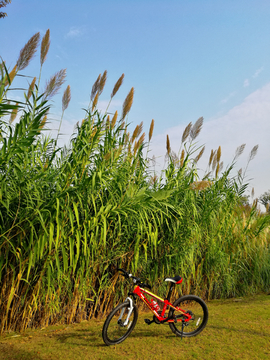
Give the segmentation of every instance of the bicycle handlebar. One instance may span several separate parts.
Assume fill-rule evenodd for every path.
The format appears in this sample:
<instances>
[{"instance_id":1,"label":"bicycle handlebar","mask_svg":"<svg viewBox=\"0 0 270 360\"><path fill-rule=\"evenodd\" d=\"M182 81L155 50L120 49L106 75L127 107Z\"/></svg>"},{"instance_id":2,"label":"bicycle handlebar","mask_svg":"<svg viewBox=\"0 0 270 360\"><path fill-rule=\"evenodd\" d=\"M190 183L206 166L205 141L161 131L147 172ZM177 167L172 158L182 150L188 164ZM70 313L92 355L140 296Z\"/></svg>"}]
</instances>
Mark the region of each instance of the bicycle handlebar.
<instances>
[{"instance_id":1,"label":"bicycle handlebar","mask_svg":"<svg viewBox=\"0 0 270 360\"><path fill-rule=\"evenodd\" d=\"M117 270L122 272L124 272L120 274L125 277L127 279L132 278L134 283L137 285L142 287L143 288L147 288L151 290L151 286L147 284L141 282L140 278L138 278L134 276L131 274L130 274L126 271L124 269L118 268Z\"/></svg>"}]
</instances>

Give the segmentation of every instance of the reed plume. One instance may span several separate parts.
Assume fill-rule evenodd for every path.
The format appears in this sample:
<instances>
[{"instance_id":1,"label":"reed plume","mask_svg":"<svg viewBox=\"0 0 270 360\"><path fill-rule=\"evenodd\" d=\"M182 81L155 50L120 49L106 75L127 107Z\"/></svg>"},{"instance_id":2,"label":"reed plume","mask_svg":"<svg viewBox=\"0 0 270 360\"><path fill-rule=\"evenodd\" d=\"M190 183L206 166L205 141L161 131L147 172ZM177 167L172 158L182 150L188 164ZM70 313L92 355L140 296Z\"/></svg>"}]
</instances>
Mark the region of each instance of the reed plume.
<instances>
[{"instance_id":1,"label":"reed plume","mask_svg":"<svg viewBox=\"0 0 270 360\"><path fill-rule=\"evenodd\" d=\"M218 162L216 168L215 176L217 179L219 172L220 168L220 164Z\"/></svg>"},{"instance_id":2,"label":"reed plume","mask_svg":"<svg viewBox=\"0 0 270 360\"><path fill-rule=\"evenodd\" d=\"M241 146L237 147L235 154L234 160L236 160L243 152L245 148L246 144L242 144Z\"/></svg>"},{"instance_id":3,"label":"reed plume","mask_svg":"<svg viewBox=\"0 0 270 360\"><path fill-rule=\"evenodd\" d=\"M33 57L35 53L36 52L40 37L40 33L39 32L34 35L33 35L20 52L16 65L17 65L17 70L19 71L24 69L28 66L30 61Z\"/></svg>"},{"instance_id":4,"label":"reed plume","mask_svg":"<svg viewBox=\"0 0 270 360\"><path fill-rule=\"evenodd\" d=\"M124 77L124 73L123 73L120 78L119 78L114 86L113 90L111 94L111 98L113 98L116 94L121 86L123 82Z\"/></svg>"},{"instance_id":5,"label":"reed plume","mask_svg":"<svg viewBox=\"0 0 270 360\"><path fill-rule=\"evenodd\" d=\"M47 119L47 115L45 115L42 120L40 124L39 129L43 129L46 123Z\"/></svg>"},{"instance_id":6,"label":"reed plume","mask_svg":"<svg viewBox=\"0 0 270 360\"><path fill-rule=\"evenodd\" d=\"M208 167L210 167L215 153L213 149L211 149L211 152L208 165L210 166Z\"/></svg>"},{"instance_id":7,"label":"reed plume","mask_svg":"<svg viewBox=\"0 0 270 360\"><path fill-rule=\"evenodd\" d=\"M107 71L106 69L100 79L98 91L100 96L100 94L101 94L104 88L107 78Z\"/></svg>"},{"instance_id":8,"label":"reed plume","mask_svg":"<svg viewBox=\"0 0 270 360\"><path fill-rule=\"evenodd\" d=\"M92 89L90 98L91 102L94 98L96 94L99 89L100 80L101 78L101 74L99 74L99 75L92 87Z\"/></svg>"},{"instance_id":9,"label":"reed plume","mask_svg":"<svg viewBox=\"0 0 270 360\"><path fill-rule=\"evenodd\" d=\"M214 183L212 182L207 180L204 180L200 181L196 181L190 184L190 188L193 190L203 190L209 187Z\"/></svg>"},{"instance_id":10,"label":"reed plume","mask_svg":"<svg viewBox=\"0 0 270 360\"><path fill-rule=\"evenodd\" d=\"M46 60L50 45L50 31L48 28L43 38L41 44L41 48L40 59L41 67L44 64L45 60Z\"/></svg>"},{"instance_id":11,"label":"reed plume","mask_svg":"<svg viewBox=\"0 0 270 360\"><path fill-rule=\"evenodd\" d=\"M260 145L255 145L252 149L250 154L249 161L253 160L257 153L258 149L258 146Z\"/></svg>"},{"instance_id":12,"label":"reed plume","mask_svg":"<svg viewBox=\"0 0 270 360\"><path fill-rule=\"evenodd\" d=\"M184 163L185 152L183 148L182 150L180 160L180 166L182 167Z\"/></svg>"},{"instance_id":13,"label":"reed plume","mask_svg":"<svg viewBox=\"0 0 270 360\"><path fill-rule=\"evenodd\" d=\"M34 77L30 85L29 86L27 95L27 99L29 99L34 89L34 88L36 81L36 77Z\"/></svg>"},{"instance_id":14,"label":"reed plume","mask_svg":"<svg viewBox=\"0 0 270 360\"><path fill-rule=\"evenodd\" d=\"M63 95L62 100L62 111L64 112L67 108L71 99L71 96L70 85L68 85Z\"/></svg>"},{"instance_id":15,"label":"reed plume","mask_svg":"<svg viewBox=\"0 0 270 360\"><path fill-rule=\"evenodd\" d=\"M196 157L194 161L197 163L202 156L204 152L205 148L205 146L204 146Z\"/></svg>"},{"instance_id":16,"label":"reed plume","mask_svg":"<svg viewBox=\"0 0 270 360\"><path fill-rule=\"evenodd\" d=\"M132 87L125 100L123 104L122 118L124 119L130 110L133 102L134 92L134 88Z\"/></svg>"},{"instance_id":17,"label":"reed plume","mask_svg":"<svg viewBox=\"0 0 270 360\"><path fill-rule=\"evenodd\" d=\"M217 163L217 152L215 152L212 163L212 170L214 171L216 167Z\"/></svg>"},{"instance_id":18,"label":"reed plume","mask_svg":"<svg viewBox=\"0 0 270 360\"><path fill-rule=\"evenodd\" d=\"M116 123L118 115L118 113L116 110L115 112L111 122L111 128L113 129Z\"/></svg>"},{"instance_id":19,"label":"reed plume","mask_svg":"<svg viewBox=\"0 0 270 360\"><path fill-rule=\"evenodd\" d=\"M192 127L190 131L190 136L193 141L199 134L202 128L203 122L203 117L200 117L195 123Z\"/></svg>"},{"instance_id":20,"label":"reed plume","mask_svg":"<svg viewBox=\"0 0 270 360\"><path fill-rule=\"evenodd\" d=\"M135 139L139 136L142 131L143 127L143 122L140 123L140 124L136 126L132 135L131 139L131 143L133 143Z\"/></svg>"},{"instance_id":21,"label":"reed plume","mask_svg":"<svg viewBox=\"0 0 270 360\"><path fill-rule=\"evenodd\" d=\"M153 134L154 126L154 119L152 119L149 131L149 141L150 143Z\"/></svg>"},{"instance_id":22,"label":"reed plume","mask_svg":"<svg viewBox=\"0 0 270 360\"><path fill-rule=\"evenodd\" d=\"M221 154L221 147L220 145L217 151L217 162L219 163L220 162Z\"/></svg>"},{"instance_id":23,"label":"reed plume","mask_svg":"<svg viewBox=\"0 0 270 360\"><path fill-rule=\"evenodd\" d=\"M18 111L18 103L16 103L16 108L12 110L9 121L9 124L13 124L12 123L15 119L17 115Z\"/></svg>"},{"instance_id":24,"label":"reed plume","mask_svg":"<svg viewBox=\"0 0 270 360\"><path fill-rule=\"evenodd\" d=\"M166 144L167 154L169 155L171 151L170 140L169 141L169 136L167 133Z\"/></svg>"},{"instance_id":25,"label":"reed plume","mask_svg":"<svg viewBox=\"0 0 270 360\"><path fill-rule=\"evenodd\" d=\"M46 83L46 86L44 94L45 99L48 99L52 97L57 93L64 82L65 81L66 73L66 69L62 69L53 76L50 78L49 82Z\"/></svg>"},{"instance_id":26,"label":"reed plume","mask_svg":"<svg viewBox=\"0 0 270 360\"><path fill-rule=\"evenodd\" d=\"M182 143L186 140L190 133L192 125L191 121L186 127L182 135Z\"/></svg>"},{"instance_id":27,"label":"reed plume","mask_svg":"<svg viewBox=\"0 0 270 360\"><path fill-rule=\"evenodd\" d=\"M17 65L15 65L11 72L9 74L8 78L6 79L5 86L9 85L11 84L13 80L16 75L17 71Z\"/></svg>"},{"instance_id":28,"label":"reed plume","mask_svg":"<svg viewBox=\"0 0 270 360\"><path fill-rule=\"evenodd\" d=\"M94 110L98 102L99 94L99 92L97 92L93 101L92 108L92 112Z\"/></svg>"}]
</instances>

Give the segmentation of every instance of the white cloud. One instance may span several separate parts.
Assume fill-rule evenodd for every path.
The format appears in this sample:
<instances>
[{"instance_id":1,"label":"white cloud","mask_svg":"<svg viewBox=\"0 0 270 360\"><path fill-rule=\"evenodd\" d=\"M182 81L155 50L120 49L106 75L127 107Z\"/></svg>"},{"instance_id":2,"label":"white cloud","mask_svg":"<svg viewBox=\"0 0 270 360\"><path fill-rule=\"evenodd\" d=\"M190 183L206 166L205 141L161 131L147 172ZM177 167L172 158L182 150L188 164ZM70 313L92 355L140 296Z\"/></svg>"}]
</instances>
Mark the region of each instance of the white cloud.
<instances>
[{"instance_id":1,"label":"white cloud","mask_svg":"<svg viewBox=\"0 0 270 360\"><path fill-rule=\"evenodd\" d=\"M85 32L85 31L84 27L78 27L72 26L74 27L71 27L69 31L66 35L67 38L74 38L82 36Z\"/></svg>"},{"instance_id":2,"label":"white cloud","mask_svg":"<svg viewBox=\"0 0 270 360\"><path fill-rule=\"evenodd\" d=\"M224 163L225 167L231 163L234 157L236 148L245 142L246 148L235 167L235 172L241 168L245 169L249 154L254 145L259 145L258 153L249 165L246 175L246 179L250 186L255 188L255 198L270 188L269 182L270 176L270 143L269 139L270 129L270 83L246 97L242 103L234 107L223 116L214 118L210 120L205 119L202 131L198 138L198 146L205 144L206 148L205 154L198 164L204 171L206 169L211 149L217 149L220 145L222 150L222 155L221 159ZM179 126L167 129L165 133L153 137L151 156L154 154L158 159L159 166L162 168L164 163L164 156L166 152L166 134L169 134L172 149L177 153L181 144L181 139L184 129L187 124L184 126Z\"/></svg>"},{"instance_id":3,"label":"white cloud","mask_svg":"<svg viewBox=\"0 0 270 360\"><path fill-rule=\"evenodd\" d=\"M249 79L246 79L243 84L243 87L248 87L250 84Z\"/></svg>"},{"instance_id":4,"label":"white cloud","mask_svg":"<svg viewBox=\"0 0 270 360\"><path fill-rule=\"evenodd\" d=\"M254 74L253 77L254 78L258 77L258 75L262 72L264 68L262 67L258 69L257 69Z\"/></svg>"},{"instance_id":5,"label":"white cloud","mask_svg":"<svg viewBox=\"0 0 270 360\"><path fill-rule=\"evenodd\" d=\"M233 92L231 92L225 99L221 100L221 104L224 104L228 102L231 98L235 96L237 92L235 91Z\"/></svg>"}]
</instances>

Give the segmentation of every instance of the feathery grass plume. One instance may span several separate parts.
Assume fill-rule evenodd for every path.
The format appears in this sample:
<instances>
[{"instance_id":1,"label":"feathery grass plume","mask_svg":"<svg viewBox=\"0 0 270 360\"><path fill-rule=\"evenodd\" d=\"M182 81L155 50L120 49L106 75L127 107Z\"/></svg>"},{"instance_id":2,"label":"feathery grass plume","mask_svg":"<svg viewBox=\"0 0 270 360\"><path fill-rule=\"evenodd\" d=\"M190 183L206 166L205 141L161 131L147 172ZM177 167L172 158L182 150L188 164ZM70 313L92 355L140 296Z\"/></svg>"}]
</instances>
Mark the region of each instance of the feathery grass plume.
<instances>
[{"instance_id":1,"label":"feathery grass plume","mask_svg":"<svg viewBox=\"0 0 270 360\"><path fill-rule=\"evenodd\" d=\"M47 119L47 115L45 115L42 120L40 124L39 129L43 129L46 123Z\"/></svg>"},{"instance_id":2,"label":"feathery grass plume","mask_svg":"<svg viewBox=\"0 0 270 360\"><path fill-rule=\"evenodd\" d=\"M215 152L212 163L212 170L214 171L216 167L217 163L217 152Z\"/></svg>"},{"instance_id":3,"label":"feathery grass plume","mask_svg":"<svg viewBox=\"0 0 270 360\"><path fill-rule=\"evenodd\" d=\"M137 152L137 151L142 144L143 144L145 137L145 133L143 133L139 139L137 139L139 140L135 142L134 147L134 156Z\"/></svg>"},{"instance_id":4,"label":"feathery grass plume","mask_svg":"<svg viewBox=\"0 0 270 360\"><path fill-rule=\"evenodd\" d=\"M209 163L208 164L210 168L215 152L212 150L214 149L211 149L211 153L209 159Z\"/></svg>"},{"instance_id":5,"label":"feathery grass plume","mask_svg":"<svg viewBox=\"0 0 270 360\"><path fill-rule=\"evenodd\" d=\"M9 124L13 124L12 123L15 119L17 115L18 111L18 103L16 103L17 108L16 106L16 108L12 110L9 121Z\"/></svg>"},{"instance_id":6,"label":"feathery grass plume","mask_svg":"<svg viewBox=\"0 0 270 360\"><path fill-rule=\"evenodd\" d=\"M132 87L125 100L123 104L122 118L124 119L129 111L130 111L133 101L134 93L134 87Z\"/></svg>"},{"instance_id":7,"label":"feathery grass plume","mask_svg":"<svg viewBox=\"0 0 270 360\"><path fill-rule=\"evenodd\" d=\"M203 122L203 117L200 117L195 123L192 127L190 131L190 136L193 141L199 134L202 128Z\"/></svg>"},{"instance_id":8,"label":"feathery grass plume","mask_svg":"<svg viewBox=\"0 0 270 360\"><path fill-rule=\"evenodd\" d=\"M243 152L245 148L246 144L242 144L241 146L237 147L235 154L234 160L236 160Z\"/></svg>"},{"instance_id":9,"label":"feathery grass plume","mask_svg":"<svg viewBox=\"0 0 270 360\"><path fill-rule=\"evenodd\" d=\"M98 102L99 94L98 92L97 92L93 101L92 106L92 112L94 110Z\"/></svg>"},{"instance_id":10,"label":"feathery grass plume","mask_svg":"<svg viewBox=\"0 0 270 360\"><path fill-rule=\"evenodd\" d=\"M114 86L113 90L111 94L111 98L113 98L116 94L121 86L123 82L124 77L124 73L123 73L120 78L119 78Z\"/></svg>"},{"instance_id":11,"label":"feathery grass plume","mask_svg":"<svg viewBox=\"0 0 270 360\"><path fill-rule=\"evenodd\" d=\"M220 168L220 164L218 163L217 162L216 172L215 173L215 177L218 178L218 176Z\"/></svg>"},{"instance_id":12,"label":"feathery grass plume","mask_svg":"<svg viewBox=\"0 0 270 360\"><path fill-rule=\"evenodd\" d=\"M98 93L99 91L99 95L101 94L104 88L107 78L107 71L106 69L100 79Z\"/></svg>"},{"instance_id":13,"label":"feathery grass plume","mask_svg":"<svg viewBox=\"0 0 270 360\"><path fill-rule=\"evenodd\" d=\"M257 153L258 149L258 146L260 145L255 145L252 149L250 153L249 161L253 160Z\"/></svg>"},{"instance_id":14,"label":"feathery grass plume","mask_svg":"<svg viewBox=\"0 0 270 360\"><path fill-rule=\"evenodd\" d=\"M192 183L189 185L192 190L204 190L204 189L209 187L214 183L212 182L207 180L203 180L201 181L196 181Z\"/></svg>"},{"instance_id":15,"label":"feathery grass plume","mask_svg":"<svg viewBox=\"0 0 270 360\"><path fill-rule=\"evenodd\" d=\"M169 141L169 136L167 133L166 144L167 154L169 155L171 151L170 140Z\"/></svg>"},{"instance_id":16,"label":"feathery grass plume","mask_svg":"<svg viewBox=\"0 0 270 360\"><path fill-rule=\"evenodd\" d=\"M171 151L171 159L175 166L178 167L180 163L180 162L177 155L174 151Z\"/></svg>"},{"instance_id":17,"label":"feathery grass plume","mask_svg":"<svg viewBox=\"0 0 270 360\"><path fill-rule=\"evenodd\" d=\"M155 185L158 180L158 179L157 175L153 175L155 176L151 176L150 180L150 184L152 185Z\"/></svg>"},{"instance_id":18,"label":"feathery grass plume","mask_svg":"<svg viewBox=\"0 0 270 360\"><path fill-rule=\"evenodd\" d=\"M131 143L133 143L134 140L141 134L143 127L143 122L140 123L140 124L136 126L132 135L131 139Z\"/></svg>"},{"instance_id":19,"label":"feathery grass plume","mask_svg":"<svg viewBox=\"0 0 270 360\"><path fill-rule=\"evenodd\" d=\"M220 162L221 154L221 147L220 145L217 151L217 162L219 163Z\"/></svg>"},{"instance_id":20,"label":"feathery grass plume","mask_svg":"<svg viewBox=\"0 0 270 360\"><path fill-rule=\"evenodd\" d=\"M106 128L108 129L110 126L110 117L111 116L107 115L106 122Z\"/></svg>"},{"instance_id":21,"label":"feathery grass plume","mask_svg":"<svg viewBox=\"0 0 270 360\"><path fill-rule=\"evenodd\" d=\"M63 69L59 71L53 76L51 78L46 84L46 86L44 94L45 99L48 99L52 97L57 93L64 82L65 81L66 73L66 69Z\"/></svg>"},{"instance_id":22,"label":"feathery grass plume","mask_svg":"<svg viewBox=\"0 0 270 360\"><path fill-rule=\"evenodd\" d=\"M9 79L7 78L5 83L5 87L6 86L11 84L13 80L16 75L17 71L17 65L15 65L11 72L9 74Z\"/></svg>"},{"instance_id":23,"label":"feathery grass plume","mask_svg":"<svg viewBox=\"0 0 270 360\"><path fill-rule=\"evenodd\" d=\"M143 143L145 139L145 133L143 133L140 137L138 141L139 146L141 146Z\"/></svg>"},{"instance_id":24,"label":"feathery grass plume","mask_svg":"<svg viewBox=\"0 0 270 360\"><path fill-rule=\"evenodd\" d=\"M68 85L63 95L62 100L62 111L64 112L67 108L71 99L71 96L70 85Z\"/></svg>"},{"instance_id":25,"label":"feathery grass plume","mask_svg":"<svg viewBox=\"0 0 270 360\"><path fill-rule=\"evenodd\" d=\"M36 77L34 77L30 85L29 86L27 95L27 99L29 99L34 89L34 88L36 81Z\"/></svg>"},{"instance_id":26,"label":"feathery grass plume","mask_svg":"<svg viewBox=\"0 0 270 360\"><path fill-rule=\"evenodd\" d=\"M257 208L258 200L259 199L255 199L253 202L252 206L255 208Z\"/></svg>"},{"instance_id":27,"label":"feathery grass plume","mask_svg":"<svg viewBox=\"0 0 270 360\"><path fill-rule=\"evenodd\" d=\"M220 164L219 162L219 172L221 172L223 168L224 164L223 165L223 160Z\"/></svg>"},{"instance_id":28,"label":"feathery grass plume","mask_svg":"<svg viewBox=\"0 0 270 360\"><path fill-rule=\"evenodd\" d=\"M182 143L186 140L190 133L192 125L192 122L190 122L186 127L182 135Z\"/></svg>"},{"instance_id":29,"label":"feathery grass plume","mask_svg":"<svg viewBox=\"0 0 270 360\"><path fill-rule=\"evenodd\" d=\"M100 80L101 78L101 74L99 74L99 75L92 87L91 96L90 95L90 99L92 102L96 94L99 89Z\"/></svg>"},{"instance_id":30,"label":"feathery grass plume","mask_svg":"<svg viewBox=\"0 0 270 360\"><path fill-rule=\"evenodd\" d=\"M243 171L241 167L239 171L238 170L238 175L241 176Z\"/></svg>"},{"instance_id":31,"label":"feathery grass plume","mask_svg":"<svg viewBox=\"0 0 270 360\"><path fill-rule=\"evenodd\" d=\"M149 131L149 141L150 143L153 134L154 126L154 119L152 119Z\"/></svg>"},{"instance_id":32,"label":"feathery grass plume","mask_svg":"<svg viewBox=\"0 0 270 360\"><path fill-rule=\"evenodd\" d=\"M118 113L119 112L115 111L114 115L111 121L111 128L113 129L115 125L117 120Z\"/></svg>"},{"instance_id":33,"label":"feathery grass plume","mask_svg":"<svg viewBox=\"0 0 270 360\"><path fill-rule=\"evenodd\" d=\"M197 163L203 154L205 149L205 146L204 146L194 160L196 163Z\"/></svg>"},{"instance_id":34,"label":"feathery grass plume","mask_svg":"<svg viewBox=\"0 0 270 360\"><path fill-rule=\"evenodd\" d=\"M41 43L41 47L40 60L41 66L43 65L45 61L49 50L50 44L50 31L48 28L43 38Z\"/></svg>"},{"instance_id":35,"label":"feathery grass plume","mask_svg":"<svg viewBox=\"0 0 270 360\"><path fill-rule=\"evenodd\" d=\"M20 52L20 54L16 64L17 66L17 70L19 71L25 69L28 65L30 61L33 57L35 53L36 52L40 37L40 33L39 32L34 35L33 35Z\"/></svg>"},{"instance_id":36,"label":"feathery grass plume","mask_svg":"<svg viewBox=\"0 0 270 360\"><path fill-rule=\"evenodd\" d=\"M109 160L111 156L111 151L107 152L104 156L104 160Z\"/></svg>"},{"instance_id":37,"label":"feathery grass plume","mask_svg":"<svg viewBox=\"0 0 270 360\"><path fill-rule=\"evenodd\" d=\"M184 163L185 152L183 148L181 152L180 162L180 166L182 167Z\"/></svg>"},{"instance_id":38,"label":"feathery grass plume","mask_svg":"<svg viewBox=\"0 0 270 360\"><path fill-rule=\"evenodd\" d=\"M254 192L254 187L253 187L251 192L251 196L253 199L254 195L255 191Z\"/></svg>"}]
</instances>

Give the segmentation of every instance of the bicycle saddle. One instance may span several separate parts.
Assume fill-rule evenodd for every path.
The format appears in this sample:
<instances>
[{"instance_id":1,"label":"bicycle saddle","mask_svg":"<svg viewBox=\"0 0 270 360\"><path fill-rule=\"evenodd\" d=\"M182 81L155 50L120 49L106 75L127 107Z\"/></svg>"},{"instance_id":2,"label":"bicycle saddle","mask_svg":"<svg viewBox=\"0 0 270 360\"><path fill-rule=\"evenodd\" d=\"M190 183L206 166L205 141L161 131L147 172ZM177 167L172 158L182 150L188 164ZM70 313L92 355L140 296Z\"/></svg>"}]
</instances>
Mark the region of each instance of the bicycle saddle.
<instances>
[{"instance_id":1,"label":"bicycle saddle","mask_svg":"<svg viewBox=\"0 0 270 360\"><path fill-rule=\"evenodd\" d=\"M180 276L178 275L174 277L168 277L163 280L165 281L172 282L176 284L180 284L182 282L183 278Z\"/></svg>"}]
</instances>

